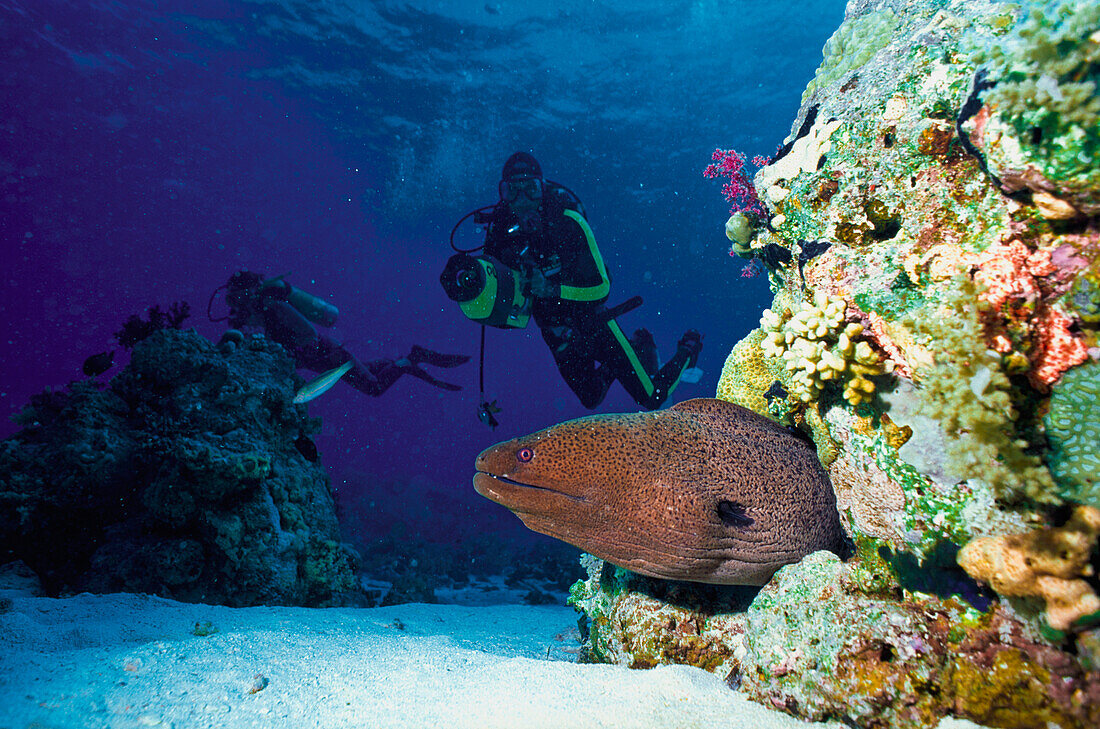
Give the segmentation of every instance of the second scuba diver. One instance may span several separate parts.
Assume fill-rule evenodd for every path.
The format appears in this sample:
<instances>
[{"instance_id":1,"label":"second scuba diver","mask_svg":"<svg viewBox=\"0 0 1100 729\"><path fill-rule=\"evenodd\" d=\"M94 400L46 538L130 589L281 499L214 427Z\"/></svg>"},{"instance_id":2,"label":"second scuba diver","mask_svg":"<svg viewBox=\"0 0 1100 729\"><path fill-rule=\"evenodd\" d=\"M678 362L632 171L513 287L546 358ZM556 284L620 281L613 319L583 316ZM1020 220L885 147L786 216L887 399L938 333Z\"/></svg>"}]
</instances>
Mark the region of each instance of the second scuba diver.
<instances>
[{"instance_id":1,"label":"second scuba diver","mask_svg":"<svg viewBox=\"0 0 1100 729\"><path fill-rule=\"evenodd\" d=\"M407 356L396 359L378 359L363 363L348 352L344 347L318 332L315 325L330 327L334 325L338 314L336 307L289 284L282 277L267 279L257 272L241 271L234 274L227 283L226 299L230 309L229 326L235 329L250 327L261 328L267 336L282 345L300 367L316 372L328 371L351 363L342 380L361 392L376 397L381 395L403 375L410 375L442 389L454 391L460 390L461 386L436 379L419 366L423 364L446 368L458 366L470 360L466 355L443 354L415 345Z\"/></svg>"},{"instance_id":2,"label":"second scuba diver","mask_svg":"<svg viewBox=\"0 0 1100 729\"><path fill-rule=\"evenodd\" d=\"M618 380L633 399L646 411L660 407L678 384L684 371L695 366L703 341L698 331L688 330L679 341L675 354L661 367L652 335L643 327L627 338L614 317L640 304L638 297L610 309L605 306L611 288L607 270L578 198L561 185L545 180L540 165L531 154L516 152L504 163L497 204L470 214L487 227L485 241L477 257L464 250L451 258L440 279L446 292L472 320L502 328L523 328L532 315L565 381L586 408L593 409L603 401L612 382Z\"/></svg>"}]
</instances>

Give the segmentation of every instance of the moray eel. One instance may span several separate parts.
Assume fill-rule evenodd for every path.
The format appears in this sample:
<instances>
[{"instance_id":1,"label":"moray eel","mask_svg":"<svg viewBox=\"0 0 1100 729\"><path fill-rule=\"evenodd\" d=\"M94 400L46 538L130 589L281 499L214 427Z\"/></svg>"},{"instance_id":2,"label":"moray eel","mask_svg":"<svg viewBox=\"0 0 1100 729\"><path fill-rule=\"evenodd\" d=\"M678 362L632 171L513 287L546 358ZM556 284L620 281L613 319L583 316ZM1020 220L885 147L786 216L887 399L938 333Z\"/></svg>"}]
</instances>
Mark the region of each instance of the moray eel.
<instances>
[{"instance_id":1,"label":"moray eel","mask_svg":"<svg viewBox=\"0 0 1100 729\"><path fill-rule=\"evenodd\" d=\"M514 511L528 528L566 542L624 568L651 577L716 584L764 585L777 569L819 549L841 550L844 539L832 487L813 447L783 427L750 410L720 399L688 399L663 411L583 417L490 447L477 456L474 486L478 493Z\"/></svg>"}]
</instances>

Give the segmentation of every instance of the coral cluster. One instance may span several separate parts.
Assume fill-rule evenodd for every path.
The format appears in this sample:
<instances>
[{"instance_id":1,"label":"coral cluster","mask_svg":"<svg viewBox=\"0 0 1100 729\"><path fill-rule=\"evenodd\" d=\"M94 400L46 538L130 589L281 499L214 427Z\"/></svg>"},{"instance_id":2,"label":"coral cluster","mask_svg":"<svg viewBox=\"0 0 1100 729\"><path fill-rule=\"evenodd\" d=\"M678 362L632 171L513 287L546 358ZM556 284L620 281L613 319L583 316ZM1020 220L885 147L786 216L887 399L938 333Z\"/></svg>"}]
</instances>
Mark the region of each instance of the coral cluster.
<instances>
[{"instance_id":1,"label":"coral cluster","mask_svg":"<svg viewBox=\"0 0 1100 729\"><path fill-rule=\"evenodd\" d=\"M949 468L954 477L979 480L989 485L1004 499L1024 495L1036 501L1050 502L1053 497L1053 481L1038 455L1018 430L1019 418L1002 358L985 344L976 284L964 276L952 280L953 288L945 289L943 302L955 326L948 328L937 325L934 318L909 317L906 322L917 336L924 336L933 356L933 365L920 369L922 412L938 421L948 437L945 448Z\"/></svg>"},{"instance_id":2,"label":"coral cluster","mask_svg":"<svg viewBox=\"0 0 1100 729\"><path fill-rule=\"evenodd\" d=\"M357 555L341 542L332 493L324 470L304 457L296 442L314 432L319 424L291 403L299 379L282 347L261 337L218 348L194 332L162 327L135 344L130 364L102 390L94 381L75 382L68 390L38 395L19 417L23 429L0 443L0 555L25 562L38 574L47 593L135 591L179 599L241 606L258 604L337 605L358 602Z\"/></svg>"},{"instance_id":3,"label":"coral cluster","mask_svg":"<svg viewBox=\"0 0 1100 729\"><path fill-rule=\"evenodd\" d=\"M190 305L186 302L173 302L169 307L168 311L163 311L158 304L149 308L144 319L138 315L131 315L115 335L116 340L125 348L129 349L152 334L165 328L179 329L184 321L190 315Z\"/></svg>"},{"instance_id":4,"label":"coral cluster","mask_svg":"<svg viewBox=\"0 0 1100 729\"><path fill-rule=\"evenodd\" d=\"M983 614L959 599L912 592L906 601L891 597L903 589L882 569L876 579L864 564L844 564L834 555L822 551L781 569L761 591L668 583L635 576L595 560L589 562L589 579L573 587L571 602L588 614L585 658L642 668L666 662L688 663L709 669L763 704L815 720L843 718L847 725L870 727L934 727L948 713L990 726L1017 727L1045 726L1092 727L1100 720L1100 674L1084 670L1016 621L1010 612L996 606Z\"/></svg>"},{"instance_id":5,"label":"coral cluster","mask_svg":"<svg viewBox=\"0 0 1100 729\"><path fill-rule=\"evenodd\" d=\"M745 169L745 155L733 150L716 149L712 156L714 163L707 166L702 174L708 178L724 177L729 179L722 188L723 194L731 205L731 216L739 215L744 216L749 215L758 218L765 216L766 212ZM753 158L753 165L761 166L767 161L760 158Z\"/></svg>"},{"instance_id":6,"label":"coral cluster","mask_svg":"<svg viewBox=\"0 0 1100 729\"><path fill-rule=\"evenodd\" d=\"M841 298L828 296L818 290L812 302L804 302L793 311L788 309L779 314L767 308L762 314L761 329L766 334L761 344L765 357L782 357L795 398L804 403L816 400L827 382L836 380L843 385L843 396L854 407L869 400L874 391L874 383L868 378L893 370L888 360L885 364L866 341L857 340L864 330L859 322L845 323L846 302Z\"/></svg>"},{"instance_id":7,"label":"coral cluster","mask_svg":"<svg viewBox=\"0 0 1100 729\"><path fill-rule=\"evenodd\" d=\"M1040 213L1048 218L1061 219L1100 215L1100 94L1097 87L1100 77L1100 7L1096 3L1055 0L1028 6L1020 22L1002 37L976 43L975 61L980 62L987 89L979 93L984 106L966 127L975 146L981 149L985 162L1007 192L1030 191Z\"/></svg>"}]
</instances>

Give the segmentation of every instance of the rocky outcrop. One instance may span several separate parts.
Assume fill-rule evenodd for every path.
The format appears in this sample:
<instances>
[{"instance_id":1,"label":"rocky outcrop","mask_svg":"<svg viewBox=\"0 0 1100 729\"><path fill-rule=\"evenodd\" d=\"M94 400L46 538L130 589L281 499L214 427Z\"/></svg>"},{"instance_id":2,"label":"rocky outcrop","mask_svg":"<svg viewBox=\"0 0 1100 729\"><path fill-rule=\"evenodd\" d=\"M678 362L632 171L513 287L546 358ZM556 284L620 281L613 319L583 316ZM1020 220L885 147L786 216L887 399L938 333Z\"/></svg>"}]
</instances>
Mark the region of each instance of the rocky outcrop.
<instances>
[{"instance_id":1,"label":"rocky outcrop","mask_svg":"<svg viewBox=\"0 0 1100 729\"><path fill-rule=\"evenodd\" d=\"M261 604L325 606L358 602L357 555L341 542L330 484L307 439L320 425L291 401L300 380L282 347L260 336L215 346L195 332L165 328L135 344L130 364L104 388L92 379L74 383L64 390L43 392L18 416L23 429L0 444L0 561L22 560L38 574L48 594L127 591L151 593L179 600L242 606Z\"/></svg>"}]
</instances>

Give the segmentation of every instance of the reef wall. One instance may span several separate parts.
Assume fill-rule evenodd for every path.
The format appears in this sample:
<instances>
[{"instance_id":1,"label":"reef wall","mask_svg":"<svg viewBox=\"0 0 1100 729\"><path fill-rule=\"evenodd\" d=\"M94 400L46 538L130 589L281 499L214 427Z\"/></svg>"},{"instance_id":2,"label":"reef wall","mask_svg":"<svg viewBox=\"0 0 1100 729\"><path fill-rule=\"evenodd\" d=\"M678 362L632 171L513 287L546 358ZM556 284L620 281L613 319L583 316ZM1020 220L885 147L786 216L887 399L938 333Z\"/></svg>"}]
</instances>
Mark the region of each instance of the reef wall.
<instances>
[{"instance_id":1,"label":"reef wall","mask_svg":"<svg viewBox=\"0 0 1100 729\"><path fill-rule=\"evenodd\" d=\"M929 726L948 713L1002 727L1100 726L1100 604L1095 573L1100 515L1100 99L1100 4L1066 2L1007 4L976 0L852 0L805 95L790 138L753 181L768 216L736 216L726 225L736 253L766 264L775 298L758 328L733 348L716 394L812 434L835 489L843 524L856 549L851 560L820 552L782 569L755 595L685 585L669 588L605 565L590 565L590 579L573 587L573 603L588 616L590 658L636 665L687 661L722 673L761 701L813 719L838 718L865 726Z\"/></svg>"},{"instance_id":2,"label":"reef wall","mask_svg":"<svg viewBox=\"0 0 1100 729\"><path fill-rule=\"evenodd\" d=\"M19 417L22 430L0 443L0 563L19 559L36 573L48 595L81 592L146 592L179 600L241 606L261 604L324 606L360 603L356 553L341 542L331 488L309 437L320 425L291 400L301 382L283 348L261 336L225 340L216 347L193 331L164 328L135 344L130 364L105 387L93 379L73 383L68 389L37 395Z\"/></svg>"}]
</instances>

